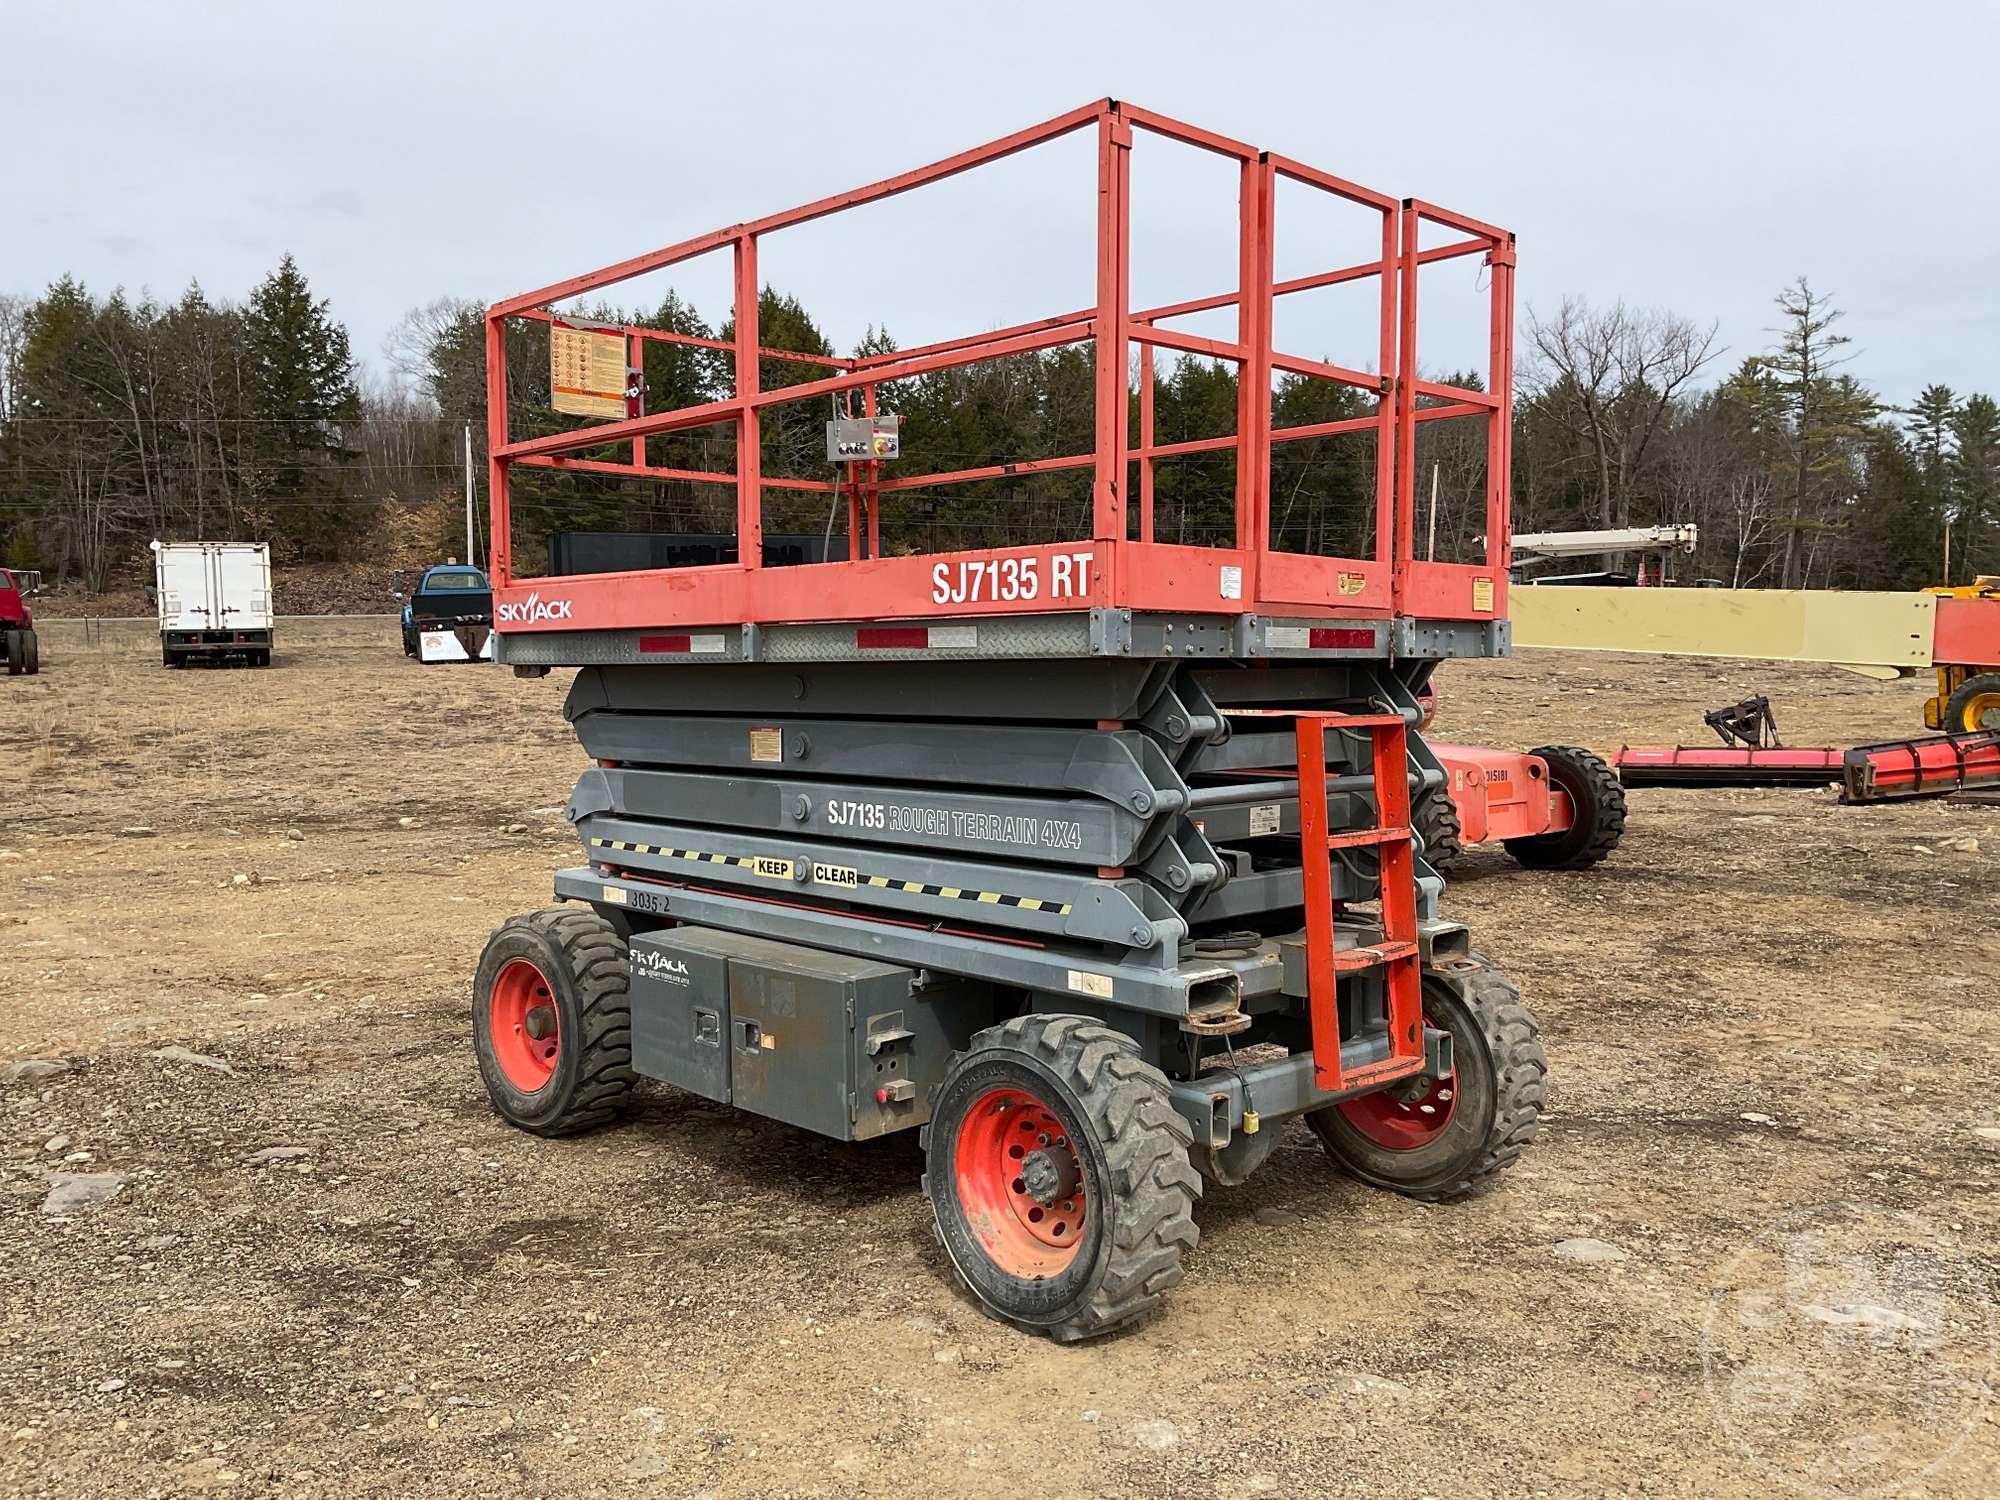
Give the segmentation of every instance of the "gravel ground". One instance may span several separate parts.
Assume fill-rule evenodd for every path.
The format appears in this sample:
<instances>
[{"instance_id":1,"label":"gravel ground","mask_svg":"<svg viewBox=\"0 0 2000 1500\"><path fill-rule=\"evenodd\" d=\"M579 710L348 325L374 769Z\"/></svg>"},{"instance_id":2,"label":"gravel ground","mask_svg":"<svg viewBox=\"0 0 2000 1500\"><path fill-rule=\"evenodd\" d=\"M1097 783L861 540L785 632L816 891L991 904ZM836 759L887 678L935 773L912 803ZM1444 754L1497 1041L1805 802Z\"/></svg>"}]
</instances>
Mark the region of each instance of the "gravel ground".
<instances>
[{"instance_id":1,"label":"gravel ground","mask_svg":"<svg viewBox=\"0 0 2000 1500\"><path fill-rule=\"evenodd\" d=\"M2000 1445L1992 1313L2000 1219L1999 1021L1993 1011L2000 809L1936 803L1843 810L1828 791L1637 791L1625 847L1595 872L1543 876L1480 849L1446 897L1542 1016L1553 1072L1543 1138L1489 1195L1430 1209L1339 1178L1300 1128L1248 1187L1209 1192L1187 1280L1155 1318L1111 1340L1059 1349L995 1325L950 1288L930 1233L912 1141L848 1148L652 1086L619 1129L556 1144L511 1132L488 1111L469 1052L468 977L491 925L548 900L549 872L578 858L558 809L583 761L558 712L565 681L405 663L389 619L292 625L270 670L164 672L142 626L87 649L73 624L50 621L41 677L0 681L0 1485L6 1495L580 1496L585 1495L1550 1495L1991 1494ZM1915 732L1924 688L1808 668L1533 652L1444 673L1444 734L1499 745L1701 742L1700 709L1762 689L1794 742L1845 744Z\"/></svg>"}]
</instances>

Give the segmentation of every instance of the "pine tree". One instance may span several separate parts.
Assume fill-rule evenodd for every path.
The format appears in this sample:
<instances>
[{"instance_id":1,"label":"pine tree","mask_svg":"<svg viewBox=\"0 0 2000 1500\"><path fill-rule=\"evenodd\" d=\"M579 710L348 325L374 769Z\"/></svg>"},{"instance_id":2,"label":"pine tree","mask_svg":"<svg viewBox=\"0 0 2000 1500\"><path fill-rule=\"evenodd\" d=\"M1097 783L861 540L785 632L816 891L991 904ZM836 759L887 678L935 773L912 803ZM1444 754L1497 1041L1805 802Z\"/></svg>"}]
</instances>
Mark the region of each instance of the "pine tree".
<instances>
[{"instance_id":1,"label":"pine tree","mask_svg":"<svg viewBox=\"0 0 2000 1500\"><path fill-rule=\"evenodd\" d=\"M825 396L807 402L765 406L761 414L761 472L768 480L782 477L823 478L831 477L825 455L824 426L833 409ZM833 346L797 298L766 286L758 294L758 346L814 355L832 355ZM764 527L769 533L822 531L829 501L795 491L771 489L764 494ZM822 379L834 372L833 367L767 357L759 359L759 389L769 391ZM728 319L718 335L724 342L735 339L735 319ZM733 362L730 358L729 389L733 389Z\"/></svg>"},{"instance_id":2,"label":"pine tree","mask_svg":"<svg viewBox=\"0 0 2000 1500\"><path fill-rule=\"evenodd\" d=\"M1853 356L1850 338L1833 330L1844 314L1802 276L1775 299L1782 315L1777 350L1756 360L1761 371L1772 377L1770 387L1780 421L1785 512L1780 521L1779 587L1793 588L1804 585L1813 553L1800 542L1808 534L1833 530L1840 508L1850 502L1858 487L1857 449L1878 407L1870 394L1849 376L1834 373Z\"/></svg>"},{"instance_id":3,"label":"pine tree","mask_svg":"<svg viewBox=\"0 0 2000 1500\"><path fill-rule=\"evenodd\" d=\"M1922 588L1937 577L1943 513L1926 484L1919 459L1896 426L1884 421L1873 427L1866 450L1865 483L1857 499L1846 553L1850 560L1838 582L1847 587L1890 590Z\"/></svg>"},{"instance_id":4,"label":"pine tree","mask_svg":"<svg viewBox=\"0 0 2000 1500\"><path fill-rule=\"evenodd\" d=\"M1949 386L1935 383L1927 386L1905 413L1910 419L1910 435L1916 460L1927 482L1936 485L1941 491L1945 480L1950 450L1951 422L1959 408L1959 399Z\"/></svg>"},{"instance_id":5,"label":"pine tree","mask_svg":"<svg viewBox=\"0 0 2000 1500\"><path fill-rule=\"evenodd\" d=\"M1950 496L1953 521L1952 578L1965 582L1977 576L2000 574L2000 406L1989 396L1977 394L1969 396L1950 421L1955 450L1950 461Z\"/></svg>"},{"instance_id":6,"label":"pine tree","mask_svg":"<svg viewBox=\"0 0 2000 1500\"><path fill-rule=\"evenodd\" d=\"M270 530L308 556L329 557L361 517L357 498L350 493L351 470L357 455L347 443L347 432L361 417L347 330L330 315L326 299L317 300L290 254L252 293L243 321L251 431L249 492L270 505Z\"/></svg>"},{"instance_id":7,"label":"pine tree","mask_svg":"<svg viewBox=\"0 0 2000 1500\"><path fill-rule=\"evenodd\" d=\"M121 478L130 456L118 424L117 378L101 337L103 310L80 282L65 274L26 313L20 363L16 442L26 470L39 476L34 498L45 514L50 548L65 573L73 567L89 588L103 588L115 558L116 538L130 520Z\"/></svg>"}]
</instances>

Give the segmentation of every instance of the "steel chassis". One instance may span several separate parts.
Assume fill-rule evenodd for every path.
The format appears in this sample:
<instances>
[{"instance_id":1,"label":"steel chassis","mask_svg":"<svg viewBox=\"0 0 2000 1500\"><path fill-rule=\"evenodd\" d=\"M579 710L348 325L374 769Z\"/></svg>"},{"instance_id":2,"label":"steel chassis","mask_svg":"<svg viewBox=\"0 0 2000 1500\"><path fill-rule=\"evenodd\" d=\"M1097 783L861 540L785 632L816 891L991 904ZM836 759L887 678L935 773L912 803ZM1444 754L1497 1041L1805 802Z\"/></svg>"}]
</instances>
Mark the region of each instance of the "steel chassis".
<instances>
[{"instance_id":1,"label":"steel chassis","mask_svg":"<svg viewBox=\"0 0 2000 1500\"><path fill-rule=\"evenodd\" d=\"M566 713L594 761L568 806L590 862L555 876L558 897L588 902L634 941L684 926L718 929L906 967L917 991L943 977L981 988L978 1025L1031 1010L1094 1017L1128 1034L1162 1071L1210 1169L1259 1123L1451 1069L1450 1035L1422 1024L1419 982L1466 986L1477 967L1409 828L1409 797L1446 779L1420 737L1418 694L1441 658L1505 653L1514 240L1507 231L1419 200L1391 198L1286 157L1107 99L912 172L499 301L486 319L496 657L525 675L578 666ZM1096 132L1098 221L1095 305L1032 323L855 360L759 347L758 246L767 235L981 166L1074 131ZM844 482L760 473L759 422L775 404L840 396L872 416L880 384L975 361L1088 341L1096 346L1096 443L1093 452L907 478L861 463ZM722 342L627 326L624 335L732 353L736 387L729 399L518 440L508 434L505 328L512 319L549 319L558 303L714 251L734 257L735 339ZM735 487L738 563L556 579L517 578L510 544L509 475L524 466ZM1240 283L1235 289L1140 311L1129 308L1128 157L1145 134L1200 147L1239 164ZM921 556L885 555L878 499L893 492L1063 467L1092 472L1092 533L1072 543ZM1376 434L1374 550L1364 557L1318 557L1274 549L1270 535L1271 445L1348 431ZM1414 556L1416 424L1459 417L1484 421L1488 470L1484 563L1433 563ZM1416 358L1419 268L1474 254L1490 266L1490 363L1483 392L1422 379ZM1380 214L1379 258L1274 282L1274 197L1283 178ZM1273 349L1274 297L1372 277L1380 288L1372 372ZM1158 443L1152 430L1151 352L1160 348L1231 361L1242 371L1236 433L1198 442ZM1235 451L1234 546L1168 546L1153 539L1153 466L1191 452ZM762 566L762 497L783 488L845 497L851 559L790 567ZM1375 411L1350 421L1274 429L1266 394L1280 371L1371 391ZM733 472L684 471L648 463L647 438L716 423L735 430ZM925 1121L927 1092L850 1102L850 1134ZM806 384L760 391L759 358L802 360L832 372ZM1200 338L1168 326L1186 314L1235 307L1235 339ZM1129 350L1137 349L1138 441L1129 438ZM629 442L629 461L576 455ZM1460 237L1424 248L1427 223Z\"/></svg>"}]
</instances>

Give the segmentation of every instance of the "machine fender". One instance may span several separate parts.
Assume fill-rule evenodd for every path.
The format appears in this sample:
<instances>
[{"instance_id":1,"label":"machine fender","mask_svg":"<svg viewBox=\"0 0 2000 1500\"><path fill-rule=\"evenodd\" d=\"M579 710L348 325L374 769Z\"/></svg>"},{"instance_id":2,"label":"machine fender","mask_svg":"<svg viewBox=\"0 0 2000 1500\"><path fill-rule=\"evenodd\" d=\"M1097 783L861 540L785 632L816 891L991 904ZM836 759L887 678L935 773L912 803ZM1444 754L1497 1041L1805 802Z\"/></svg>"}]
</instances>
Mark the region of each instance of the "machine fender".
<instances>
[{"instance_id":1,"label":"machine fender","mask_svg":"<svg viewBox=\"0 0 2000 1500\"><path fill-rule=\"evenodd\" d=\"M600 767L590 767L579 779L568 802L565 815L573 823L595 814L611 811L613 807L609 781Z\"/></svg>"}]
</instances>

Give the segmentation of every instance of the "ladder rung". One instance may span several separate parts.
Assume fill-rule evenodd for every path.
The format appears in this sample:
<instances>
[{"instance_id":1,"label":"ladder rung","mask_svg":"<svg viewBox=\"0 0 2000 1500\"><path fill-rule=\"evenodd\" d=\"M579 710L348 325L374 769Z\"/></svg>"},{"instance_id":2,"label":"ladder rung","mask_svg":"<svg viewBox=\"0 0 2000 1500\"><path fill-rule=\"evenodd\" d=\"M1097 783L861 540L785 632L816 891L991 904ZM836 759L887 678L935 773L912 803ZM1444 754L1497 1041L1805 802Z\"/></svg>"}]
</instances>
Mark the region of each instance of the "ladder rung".
<instances>
[{"instance_id":1,"label":"ladder rung","mask_svg":"<svg viewBox=\"0 0 2000 1500\"><path fill-rule=\"evenodd\" d=\"M1399 826L1356 829L1330 834L1326 842L1329 849L1369 845L1376 845L1411 841L1410 828Z\"/></svg>"},{"instance_id":2,"label":"ladder rung","mask_svg":"<svg viewBox=\"0 0 2000 1500\"><path fill-rule=\"evenodd\" d=\"M1406 727L1407 721L1400 715L1391 714L1363 715L1350 715L1330 713L1311 714L1299 713L1297 718L1314 718L1331 729L1343 730L1376 729L1395 727Z\"/></svg>"},{"instance_id":3,"label":"ladder rung","mask_svg":"<svg viewBox=\"0 0 2000 1500\"><path fill-rule=\"evenodd\" d=\"M1414 958L1418 955L1418 946L1413 942L1405 941L1385 942L1338 951L1334 955L1335 973L1353 972L1378 967L1392 962Z\"/></svg>"}]
</instances>

